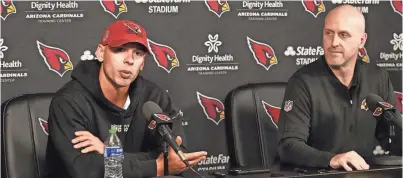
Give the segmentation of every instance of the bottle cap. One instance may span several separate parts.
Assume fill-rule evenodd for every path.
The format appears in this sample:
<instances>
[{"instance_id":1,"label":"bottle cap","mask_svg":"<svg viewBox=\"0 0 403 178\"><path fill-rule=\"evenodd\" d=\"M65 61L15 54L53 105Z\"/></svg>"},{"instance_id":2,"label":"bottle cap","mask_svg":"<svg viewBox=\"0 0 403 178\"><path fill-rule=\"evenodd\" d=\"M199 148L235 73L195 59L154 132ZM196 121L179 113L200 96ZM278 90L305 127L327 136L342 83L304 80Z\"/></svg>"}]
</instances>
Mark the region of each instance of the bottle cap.
<instances>
[{"instance_id":1,"label":"bottle cap","mask_svg":"<svg viewBox=\"0 0 403 178\"><path fill-rule=\"evenodd\" d=\"M110 131L109 129L109 134L116 134L116 130L111 129Z\"/></svg>"}]
</instances>

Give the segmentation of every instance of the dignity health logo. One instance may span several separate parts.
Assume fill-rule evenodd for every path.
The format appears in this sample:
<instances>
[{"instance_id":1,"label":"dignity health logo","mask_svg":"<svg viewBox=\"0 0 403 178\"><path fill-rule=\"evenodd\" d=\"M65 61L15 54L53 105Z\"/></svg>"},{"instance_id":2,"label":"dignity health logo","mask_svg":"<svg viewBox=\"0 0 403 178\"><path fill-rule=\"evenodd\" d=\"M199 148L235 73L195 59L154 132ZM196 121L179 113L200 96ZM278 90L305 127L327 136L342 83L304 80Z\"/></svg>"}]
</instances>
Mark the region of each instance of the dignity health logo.
<instances>
[{"instance_id":1,"label":"dignity health logo","mask_svg":"<svg viewBox=\"0 0 403 178\"><path fill-rule=\"evenodd\" d=\"M402 52L403 48L403 33L398 34L394 33L393 35L393 39L391 41L390 39L390 44L392 44L394 52L389 53L381 52L380 54L380 58L386 60L386 61L391 60L401 60L403 56Z\"/></svg>"},{"instance_id":2,"label":"dignity health logo","mask_svg":"<svg viewBox=\"0 0 403 178\"><path fill-rule=\"evenodd\" d=\"M235 62L232 54L223 54L221 49L223 42L219 40L219 34L215 33L209 33L207 36L207 41L204 42L204 44L207 48L207 53L204 53L192 55L192 63L187 64L187 72L196 72L200 75L224 75L228 73L228 71L234 71L238 70L239 64Z\"/></svg>"},{"instance_id":3,"label":"dignity health logo","mask_svg":"<svg viewBox=\"0 0 403 178\"><path fill-rule=\"evenodd\" d=\"M402 53L403 47L403 33L393 33L393 39L389 41L392 46L391 46L390 50L384 51L379 53L379 58L381 59L376 61L377 65L377 66L387 69L385 70L400 71L402 70L402 66L403 52Z\"/></svg>"},{"instance_id":4,"label":"dignity health logo","mask_svg":"<svg viewBox=\"0 0 403 178\"><path fill-rule=\"evenodd\" d=\"M222 42L218 40L218 34L214 35L214 38L210 33L208 36L208 41L207 41L203 44L208 47L208 53L211 53L213 51L216 53L218 53L218 47L221 46Z\"/></svg>"}]
</instances>

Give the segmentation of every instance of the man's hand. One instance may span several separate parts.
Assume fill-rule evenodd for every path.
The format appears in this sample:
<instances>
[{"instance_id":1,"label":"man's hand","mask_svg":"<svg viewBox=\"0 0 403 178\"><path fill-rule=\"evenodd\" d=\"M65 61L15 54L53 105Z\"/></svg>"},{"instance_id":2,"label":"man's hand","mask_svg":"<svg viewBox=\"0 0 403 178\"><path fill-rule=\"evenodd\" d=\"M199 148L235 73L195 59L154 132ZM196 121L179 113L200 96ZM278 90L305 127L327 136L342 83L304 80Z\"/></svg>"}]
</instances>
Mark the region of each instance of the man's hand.
<instances>
[{"instance_id":1,"label":"man's hand","mask_svg":"<svg viewBox=\"0 0 403 178\"><path fill-rule=\"evenodd\" d=\"M334 168L335 169L342 167L347 171L352 171L353 169L347 164L349 164L355 168L357 170L365 170L369 169L369 166L361 156L354 151L351 151L349 152L335 155L331 160L330 163L330 167Z\"/></svg>"},{"instance_id":2,"label":"man's hand","mask_svg":"<svg viewBox=\"0 0 403 178\"><path fill-rule=\"evenodd\" d=\"M188 168L179 157L171 147L169 147L168 156L168 164L169 174L175 175L176 174L186 171ZM201 151L200 152L186 153L184 154L187 159L189 162L190 166L192 166L196 164L202 160L206 159L207 153L208 152ZM156 161L157 163L157 176L163 176L164 174L164 157L163 153L161 153ZM176 142L180 145L182 144L182 140L179 136L176 138Z\"/></svg>"},{"instance_id":3,"label":"man's hand","mask_svg":"<svg viewBox=\"0 0 403 178\"><path fill-rule=\"evenodd\" d=\"M82 153L96 152L100 154L103 154L104 152L104 147L105 149L104 143L100 141L98 137L93 136L90 132L86 131L77 131L76 133L75 131L76 138L73 139L72 142L74 144L74 148L77 149L82 149L81 152Z\"/></svg>"}]
</instances>

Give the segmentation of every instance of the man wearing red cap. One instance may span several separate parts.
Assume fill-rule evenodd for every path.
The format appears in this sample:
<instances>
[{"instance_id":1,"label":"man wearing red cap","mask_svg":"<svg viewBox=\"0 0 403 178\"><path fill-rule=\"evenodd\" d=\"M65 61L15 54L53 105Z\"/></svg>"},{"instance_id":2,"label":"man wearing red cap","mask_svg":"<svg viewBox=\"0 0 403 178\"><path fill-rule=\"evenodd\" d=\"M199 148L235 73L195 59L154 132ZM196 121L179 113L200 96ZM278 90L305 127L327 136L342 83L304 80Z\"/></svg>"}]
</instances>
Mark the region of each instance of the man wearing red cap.
<instances>
[{"instance_id":1,"label":"man wearing red cap","mask_svg":"<svg viewBox=\"0 0 403 178\"><path fill-rule=\"evenodd\" d=\"M153 83L139 76L139 72L143 70L145 57L149 51L147 43L147 33L143 27L133 22L125 20L118 20L110 25L103 34L101 42L97 47L96 54L98 61L81 61L72 74L72 80L56 92L50 106L48 123L49 127L49 133L46 157L48 176L54 178L102 178L104 174L104 146L103 142L108 136L108 129L117 129L117 134L122 142L124 151L123 174L125 178L162 176L164 172L164 163L163 156L159 151L157 143L147 127L141 108L145 102L152 101L160 106L164 113L172 117L177 116L179 111L173 104L167 92ZM170 147L168 159L169 174L173 175L181 173L187 169L185 165ZM177 138L177 142L185 147L182 141L184 134L180 117L173 120L173 133ZM185 154L191 165L193 165L206 158L206 152L195 152Z\"/></svg>"}]
</instances>

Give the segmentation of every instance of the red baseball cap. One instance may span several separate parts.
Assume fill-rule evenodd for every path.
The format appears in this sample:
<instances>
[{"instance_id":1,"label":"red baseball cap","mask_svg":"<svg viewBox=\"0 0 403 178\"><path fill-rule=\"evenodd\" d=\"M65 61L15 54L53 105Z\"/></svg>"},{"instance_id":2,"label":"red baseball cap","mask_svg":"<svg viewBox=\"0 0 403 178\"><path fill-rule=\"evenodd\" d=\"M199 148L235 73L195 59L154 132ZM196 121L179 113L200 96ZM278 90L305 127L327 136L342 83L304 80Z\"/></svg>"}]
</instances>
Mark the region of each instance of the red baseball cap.
<instances>
[{"instance_id":1,"label":"red baseball cap","mask_svg":"<svg viewBox=\"0 0 403 178\"><path fill-rule=\"evenodd\" d=\"M140 25L128 20L117 20L107 27L107 28L103 34L101 44L103 45L107 45L113 47L117 47L122 45L126 43L133 42L139 43L144 46L147 50L148 53L150 51L148 47L147 37L147 33L145 29L141 26Z\"/></svg>"}]
</instances>

